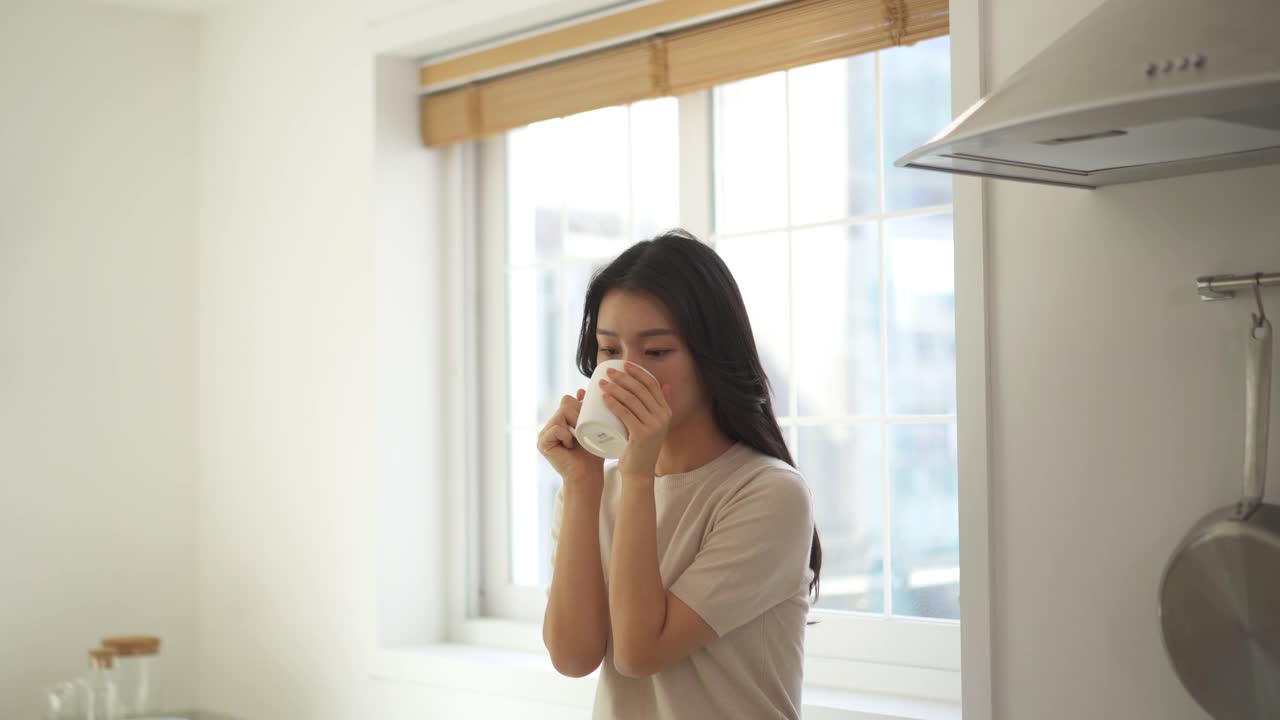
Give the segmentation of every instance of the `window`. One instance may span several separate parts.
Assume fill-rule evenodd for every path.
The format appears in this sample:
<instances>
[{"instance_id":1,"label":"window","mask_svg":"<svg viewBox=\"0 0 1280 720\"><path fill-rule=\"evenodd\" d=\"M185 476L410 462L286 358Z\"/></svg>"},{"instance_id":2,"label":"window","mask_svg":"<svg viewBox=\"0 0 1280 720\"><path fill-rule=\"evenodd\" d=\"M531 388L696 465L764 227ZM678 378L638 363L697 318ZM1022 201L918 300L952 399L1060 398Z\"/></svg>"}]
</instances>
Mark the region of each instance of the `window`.
<instances>
[{"instance_id":1,"label":"window","mask_svg":"<svg viewBox=\"0 0 1280 720\"><path fill-rule=\"evenodd\" d=\"M949 119L949 41L944 37L915 45L812 65L717 87L714 98L716 247L743 289L764 366L774 386L775 410L797 464L813 489L824 554L822 591L817 607L898 616L959 619L959 558L956 478L955 349L950 177L894 168L892 161Z\"/></svg>"},{"instance_id":2,"label":"window","mask_svg":"<svg viewBox=\"0 0 1280 720\"><path fill-rule=\"evenodd\" d=\"M502 446L485 448L484 614L540 621L550 572L550 513L559 479L535 450L535 436L562 396L585 384L574 363L583 297L590 274L634 242L676 225L700 230L694 218L714 218L705 238L724 258L740 284L774 394L775 410L796 462L813 489L824 552L822 591L807 644L810 654L958 671L959 582L954 294L950 176L893 168L893 160L946 124L950 117L950 38L941 38L723 85L709 92L652 100L539 123L482 143L483 256L483 295L490 312L482 340L486 362L485 437ZM690 155L705 155L711 163L688 162Z\"/></svg>"}]
</instances>

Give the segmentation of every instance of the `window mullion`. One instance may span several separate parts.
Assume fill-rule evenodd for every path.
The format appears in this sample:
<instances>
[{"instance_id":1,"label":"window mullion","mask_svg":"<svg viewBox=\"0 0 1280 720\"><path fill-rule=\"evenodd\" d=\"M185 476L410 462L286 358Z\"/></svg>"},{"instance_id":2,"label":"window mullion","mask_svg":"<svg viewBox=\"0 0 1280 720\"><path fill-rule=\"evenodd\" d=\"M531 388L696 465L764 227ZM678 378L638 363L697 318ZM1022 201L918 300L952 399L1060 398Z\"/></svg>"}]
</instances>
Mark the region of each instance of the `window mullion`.
<instances>
[{"instance_id":1,"label":"window mullion","mask_svg":"<svg viewBox=\"0 0 1280 720\"><path fill-rule=\"evenodd\" d=\"M679 194L679 221L681 226L705 242L714 245L714 160L712 98L710 89L678 96Z\"/></svg>"},{"instance_id":2,"label":"window mullion","mask_svg":"<svg viewBox=\"0 0 1280 720\"><path fill-rule=\"evenodd\" d=\"M482 511L477 536L484 550L470 554L481 570L471 579L481 584L475 590L480 603L468 614L491 615L503 605L505 583L510 562L510 527L507 521L510 432L509 423L507 359L508 353L507 314L508 275L506 245L507 186L506 177L506 137L497 137L478 144L481 154L479 183L468 183L480 196L476 205L480 214L476 242L480 249L477 282L481 291L478 317L482 325L475 332L480 345L478 360L488 381L479 397L480 421L484 438L501 438L501 452L491 452L482 447L479 459L484 461L476 468L481 478L479 490Z\"/></svg>"},{"instance_id":3,"label":"window mullion","mask_svg":"<svg viewBox=\"0 0 1280 720\"><path fill-rule=\"evenodd\" d=\"M886 277L886 262L887 250L885 246L884 214L886 205L881 59L881 53L874 53L874 71L877 181L877 208L881 216L876 223L879 266L879 310L881 386L881 413L885 421L881 427L881 459L883 510L883 562L884 614L888 617L893 617L893 557L892 534L892 484L888 418L889 414L888 397L889 392L888 373L887 329L888 319Z\"/></svg>"},{"instance_id":4,"label":"window mullion","mask_svg":"<svg viewBox=\"0 0 1280 720\"><path fill-rule=\"evenodd\" d=\"M796 368L795 329L796 316L794 291L795 287L791 191L791 164L792 160L790 122L791 117L790 90L791 72L785 72L783 85L785 111L783 116L784 168L784 185L787 189L785 213L787 261L788 353L787 385L788 389L788 406L785 410L788 418L798 418L798 388ZM799 428L794 425L789 428L788 437L791 447L797 450L793 459L798 465L798 438Z\"/></svg>"}]
</instances>

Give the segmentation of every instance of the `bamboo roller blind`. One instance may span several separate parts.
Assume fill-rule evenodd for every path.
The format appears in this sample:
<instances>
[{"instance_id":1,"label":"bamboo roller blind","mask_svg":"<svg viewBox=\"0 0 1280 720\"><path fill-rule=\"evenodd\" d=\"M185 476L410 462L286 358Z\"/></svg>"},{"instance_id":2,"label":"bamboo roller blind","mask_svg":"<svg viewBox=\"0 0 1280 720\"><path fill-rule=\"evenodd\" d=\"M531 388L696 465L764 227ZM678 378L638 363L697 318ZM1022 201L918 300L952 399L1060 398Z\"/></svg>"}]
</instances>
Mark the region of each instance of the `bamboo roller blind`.
<instances>
[{"instance_id":1,"label":"bamboo roller blind","mask_svg":"<svg viewBox=\"0 0 1280 720\"><path fill-rule=\"evenodd\" d=\"M948 34L948 0L795 0L636 40L422 95L420 118L424 143L434 147L480 138L542 120L653 97L680 94L727 82L834 58L850 56ZM448 61L456 66L449 69L431 65L422 67L423 83L437 83L450 72L476 73L476 64L465 57Z\"/></svg>"}]
</instances>

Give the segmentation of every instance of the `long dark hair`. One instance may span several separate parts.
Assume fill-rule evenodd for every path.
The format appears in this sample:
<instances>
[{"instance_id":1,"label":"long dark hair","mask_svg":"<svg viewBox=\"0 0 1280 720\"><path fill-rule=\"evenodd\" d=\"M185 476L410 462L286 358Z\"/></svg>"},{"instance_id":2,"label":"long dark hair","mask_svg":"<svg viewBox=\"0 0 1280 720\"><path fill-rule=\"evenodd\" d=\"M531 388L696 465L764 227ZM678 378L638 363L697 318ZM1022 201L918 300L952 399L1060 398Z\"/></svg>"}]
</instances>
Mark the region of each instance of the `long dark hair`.
<instances>
[{"instance_id":1,"label":"long dark hair","mask_svg":"<svg viewBox=\"0 0 1280 720\"><path fill-rule=\"evenodd\" d=\"M610 289L642 290L658 298L672 313L710 397L714 421L725 435L796 467L772 410L771 386L761 364L746 308L736 281L717 252L685 231L677 228L649 240L636 243L593 276L587 290L577 352L577 368L588 378L596 369L598 350L596 327L601 301ZM821 545L815 526L809 561L814 576L809 588L817 601L822 557Z\"/></svg>"}]
</instances>

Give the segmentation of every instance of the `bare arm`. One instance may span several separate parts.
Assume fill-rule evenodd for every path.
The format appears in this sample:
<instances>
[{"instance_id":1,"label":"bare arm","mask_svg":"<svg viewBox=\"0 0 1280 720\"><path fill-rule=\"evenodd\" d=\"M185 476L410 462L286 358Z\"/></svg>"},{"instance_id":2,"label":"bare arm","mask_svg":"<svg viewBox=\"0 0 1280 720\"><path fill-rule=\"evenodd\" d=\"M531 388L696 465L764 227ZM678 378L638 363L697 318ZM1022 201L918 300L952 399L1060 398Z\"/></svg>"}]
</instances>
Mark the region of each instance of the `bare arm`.
<instances>
[{"instance_id":1,"label":"bare arm","mask_svg":"<svg viewBox=\"0 0 1280 720\"><path fill-rule=\"evenodd\" d=\"M656 539L655 466L673 414L668 403L672 386L661 386L652 375L627 365L624 372L611 369L608 382L603 383L605 405L615 413L628 429L628 443L618 465L621 487L611 551L609 597L614 646L613 661L618 672L631 678L657 674L718 637L707 622L678 597L664 588L660 570Z\"/></svg>"},{"instance_id":2,"label":"bare arm","mask_svg":"<svg viewBox=\"0 0 1280 720\"><path fill-rule=\"evenodd\" d=\"M653 476L622 478L622 496L616 523L612 552L609 606L611 610L615 645L614 661L620 673L629 677L644 677L660 672L717 637L715 631L694 611L662 585L656 548L656 514Z\"/></svg>"},{"instance_id":3,"label":"bare arm","mask_svg":"<svg viewBox=\"0 0 1280 720\"><path fill-rule=\"evenodd\" d=\"M572 677L583 677L594 671L605 657L609 628L609 607L604 581L599 538L599 515L603 484L603 477L593 472L594 476L581 479L566 478L563 488L563 517L557 545L553 577L543 625L543 638L557 672Z\"/></svg>"},{"instance_id":4,"label":"bare arm","mask_svg":"<svg viewBox=\"0 0 1280 720\"><path fill-rule=\"evenodd\" d=\"M580 388L575 396L563 396L559 409L548 422L539 437L538 449L563 479L559 527L554 554L553 576L543 623L543 638L554 666L562 674L573 677L587 676L599 666L605 654L609 628L608 609L599 542L599 516L603 487L603 462L577 444L573 434L585 392Z\"/></svg>"}]
</instances>

